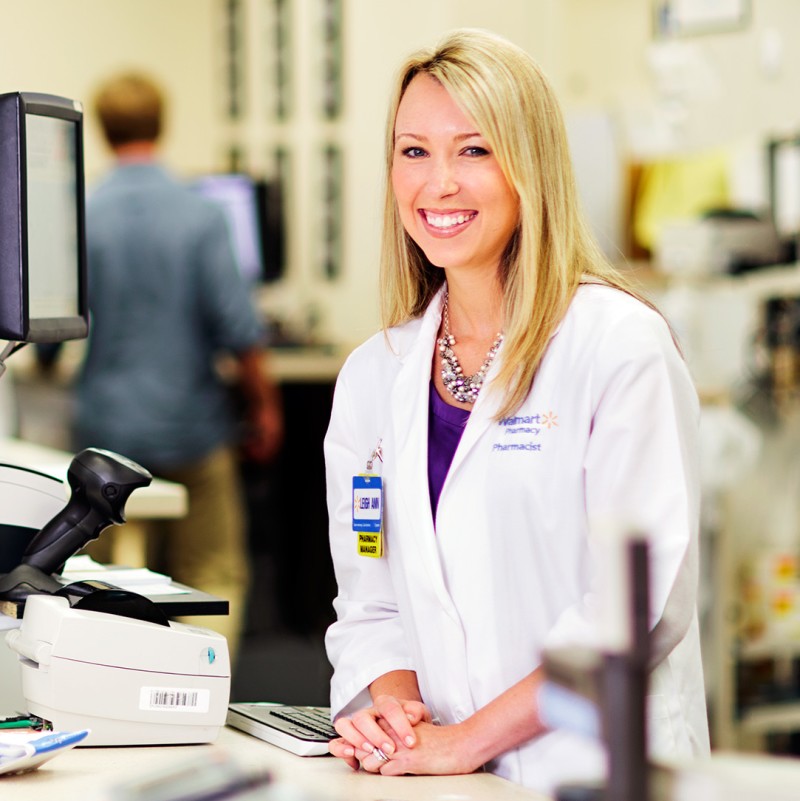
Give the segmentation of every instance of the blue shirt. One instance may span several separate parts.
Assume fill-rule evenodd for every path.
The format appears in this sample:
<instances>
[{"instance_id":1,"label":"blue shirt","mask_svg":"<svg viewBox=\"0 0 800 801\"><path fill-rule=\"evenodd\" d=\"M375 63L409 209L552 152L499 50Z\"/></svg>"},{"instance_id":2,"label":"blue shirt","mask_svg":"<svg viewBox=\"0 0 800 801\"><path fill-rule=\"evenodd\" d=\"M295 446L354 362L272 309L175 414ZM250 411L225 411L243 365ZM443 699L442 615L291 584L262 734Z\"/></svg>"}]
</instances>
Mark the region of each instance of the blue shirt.
<instances>
[{"instance_id":1,"label":"blue shirt","mask_svg":"<svg viewBox=\"0 0 800 801\"><path fill-rule=\"evenodd\" d=\"M119 165L95 191L87 202L87 248L89 280L90 331L86 356L78 381L75 435L78 447L96 446L113 450L152 468L178 467L197 460L234 436L234 419L227 390L214 370L214 356L221 351L239 352L261 343L262 329L236 264L223 211L191 192L157 164Z\"/></svg>"}]
</instances>

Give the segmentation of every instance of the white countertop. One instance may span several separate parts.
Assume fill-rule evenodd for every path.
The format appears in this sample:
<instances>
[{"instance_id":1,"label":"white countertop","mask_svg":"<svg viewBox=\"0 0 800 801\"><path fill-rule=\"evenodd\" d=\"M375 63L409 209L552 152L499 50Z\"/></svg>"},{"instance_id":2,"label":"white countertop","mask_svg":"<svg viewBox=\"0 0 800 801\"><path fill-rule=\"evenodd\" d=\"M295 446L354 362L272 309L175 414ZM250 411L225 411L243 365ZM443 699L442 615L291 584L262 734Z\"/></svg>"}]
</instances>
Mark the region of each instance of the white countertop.
<instances>
[{"instance_id":1,"label":"white countertop","mask_svg":"<svg viewBox=\"0 0 800 801\"><path fill-rule=\"evenodd\" d=\"M380 798L395 801L546 801L544 796L486 773L458 776L424 777L386 777L353 771L342 762L331 757L299 757L245 734L225 727L214 745L95 748L76 748L60 755L33 772L16 776L0 776L0 797L5 801L29 801L40 798L88 801L113 801L112 787L127 781L140 780L160 771L202 764L214 754L227 753L247 771L269 771L275 780L304 791L309 801L375 801Z\"/></svg>"},{"instance_id":2,"label":"white countertop","mask_svg":"<svg viewBox=\"0 0 800 801\"><path fill-rule=\"evenodd\" d=\"M186 490L182 485L160 479L153 479L151 485L138 489L132 493L125 506L125 512L128 520L155 518L173 518L185 515L188 507ZM67 471L74 454L12 438L0 439L0 462L33 469L66 481ZM65 483L65 500L68 496L69 490Z\"/></svg>"},{"instance_id":3,"label":"white countertop","mask_svg":"<svg viewBox=\"0 0 800 801\"><path fill-rule=\"evenodd\" d=\"M334 383L345 360L352 348L344 346L323 347L274 348L268 351L267 362L270 373L278 383Z\"/></svg>"},{"instance_id":4,"label":"white countertop","mask_svg":"<svg viewBox=\"0 0 800 801\"><path fill-rule=\"evenodd\" d=\"M297 346L279 346L265 349L265 358L269 374L279 383L334 382L343 363L356 344L332 343ZM35 354L32 348L23 349L8 360L7 367L16 382L31 385L49 385L59 387L70 387L83 358L84 341L78 340L65 343L59 360L49 373L42 373L36 365ZM223 366L227 358L222 357Z\"/></svg>"}]
</instances>

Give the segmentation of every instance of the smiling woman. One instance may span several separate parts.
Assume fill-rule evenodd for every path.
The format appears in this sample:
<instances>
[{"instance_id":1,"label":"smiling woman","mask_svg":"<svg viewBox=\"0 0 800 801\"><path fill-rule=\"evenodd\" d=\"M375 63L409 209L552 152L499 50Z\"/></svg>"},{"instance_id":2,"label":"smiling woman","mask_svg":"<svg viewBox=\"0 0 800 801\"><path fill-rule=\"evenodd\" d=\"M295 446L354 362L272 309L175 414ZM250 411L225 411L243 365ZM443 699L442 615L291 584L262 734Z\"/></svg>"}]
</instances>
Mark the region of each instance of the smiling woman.
<instances>
[{"instance_id":1,"label":"smiling woman","mask_svg":"<svg viewBox=\"0 0 800 801\"><path fill-rule=\"evenodd\" d=\"M704 753L708 740L695 604L699 494L696 476L698 398L666 322L652 306L636 296L596 248L579 213L563 120L549 83L529 55L506 40L481 31L455 31L438 48L413 55L398 73L386 137L387 180L381 277L385 330L354 351L339 375L325 446L331 547L339 590L326 644L334 671L331 701L339 736L330 750L353 767L387 775L470 772L482 767L533 788L549 791L563 781L601 777L605 762L600 746L562 731L548 731L538 713L542 650L556 644L596 645L599 571L595 543L601 523L624 521L649 534L652 575L652 695L649 699L651 754L663 758ZM380 549L361 555L355 545L361 521L353 509L353 494L366 466L381 494Z\"/></svg>"},{"instance_id":2,"label":"smiling woman","mask_svg":"<svg viewBox=\"0 0 800 801\"><path fill-rule=\"evenodd\" d=\"M504 251L517 225L519 204L486 140L437 79L421 73L411 81L400 104L395 124L395 144L391 174L392 186L401 220L407 232L435 266L464 272L475 271L493 280L498 274ZM501 311L498 306L495 329L499 329Z\"/></svg>"}]
</instances>

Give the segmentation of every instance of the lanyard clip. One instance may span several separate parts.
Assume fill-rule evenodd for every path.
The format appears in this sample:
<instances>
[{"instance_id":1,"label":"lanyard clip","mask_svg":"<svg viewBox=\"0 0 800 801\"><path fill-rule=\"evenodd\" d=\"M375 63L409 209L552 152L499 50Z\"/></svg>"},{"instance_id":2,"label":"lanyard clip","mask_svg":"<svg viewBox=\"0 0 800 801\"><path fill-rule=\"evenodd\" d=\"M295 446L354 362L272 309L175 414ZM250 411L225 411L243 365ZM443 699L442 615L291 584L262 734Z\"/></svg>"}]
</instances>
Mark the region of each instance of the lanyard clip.
<instances>
[{"instance_id":1,"label":"lanyard clip","mask_svg":"<svg viewBox=\"0 0 800 801\"><path fill-rule=\"evenodd\" d=\"M366 464L366 470L368 473L372 472L373 468L374 461L377 457L382 463L382 446L381 448L382 439L379 438L375 449L372 453Z\"/></svg>"}]
</instances>

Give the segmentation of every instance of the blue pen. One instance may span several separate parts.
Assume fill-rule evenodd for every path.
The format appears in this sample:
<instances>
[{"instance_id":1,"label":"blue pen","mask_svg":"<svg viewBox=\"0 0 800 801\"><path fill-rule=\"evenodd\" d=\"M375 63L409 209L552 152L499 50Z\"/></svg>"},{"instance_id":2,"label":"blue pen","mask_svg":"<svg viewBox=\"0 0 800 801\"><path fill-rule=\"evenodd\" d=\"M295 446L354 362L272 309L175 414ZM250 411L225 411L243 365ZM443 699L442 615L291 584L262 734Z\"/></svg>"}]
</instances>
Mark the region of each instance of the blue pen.
<instances>
[{"instance_id":1,"label":"blue pen","mask_svg":"<svg viewBox=\"0 0 800 801\"><path fill-rule=\"evenodd\" d=\"M18 762L33 760L33 764L37 764L44 760L39 756L52 752L71 747L85 738L89 734L88 729L74 732L52 732L23 743L0 743L0 768Z\"/></svg>"},{"instance_id":2,"label":"blue pen","mask_svg":"<svg viewBox=\"0 0 800 801\"><path fill-rule=\"evenodd\" d=\"M34 746L34 753L44 753L77 743L84 739L88 734L89 730L81 730L73 732L52 732L30 741L28 744Z\"/></svg>"}]
</instances>

